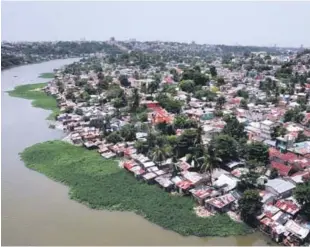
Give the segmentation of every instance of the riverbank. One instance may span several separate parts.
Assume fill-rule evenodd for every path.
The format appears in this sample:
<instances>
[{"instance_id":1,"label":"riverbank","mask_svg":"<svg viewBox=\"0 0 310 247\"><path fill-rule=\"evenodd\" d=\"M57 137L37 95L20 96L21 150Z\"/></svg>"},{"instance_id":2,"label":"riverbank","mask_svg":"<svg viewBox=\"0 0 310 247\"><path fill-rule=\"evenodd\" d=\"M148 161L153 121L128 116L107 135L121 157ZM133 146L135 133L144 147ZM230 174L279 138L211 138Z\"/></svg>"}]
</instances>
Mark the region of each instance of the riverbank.
<instances>
[{"instance_id":1,"label":"riverbank","mask_svg":"<svg viewBox=\"0 0 310 247\"><path fill-rule=\"evenodd\" d=\"M25 61L21 60L20 61L20 57L15 57L15 59L19 60L16 64L12 64L8 65L2 63L1 70L2 71L3 71L19 67L29 65L33 65L42 63L51 61L60 60L71 59L78 58L80 57L74 56L58 56L60 57L48 58L44 58L40 60L35 60L37 59L30 61ZM2 59L3 61L3 56Z\"/></svg>"},{"instance_id":2,"label":"riverbank","mask_svg":"<svg viewBox=\"0 0 310 247\"><path fill-rule=\"evenodd\" d=\"M227 215L218 215L207 218L199 218L194 212L194 201L186 197L172 196L171 194L165 193L157 186L139 182L131 175L118 167L118 162L114 160L103 160L96 152L87 150L82 147L76 147L61 141L51 141L37 144L25 149L20 155L27 167L43 174L56 181L61 182L70 187L70 197L92 208L122 211L132 211L142 216L150 221L167 229L175 231L182 235L209 236L221 236L242 235L250 232L249 228L243 224L232 221Z\"/></svg>"},{"instance_id":3,"label":"riverbank","mask_svg":"<svg viewBox=\"0 0 310 247\"><path fill-rule=\"evenodd\" d=\"M73 59L67 60L58 60L18 67L2 71L2 127L2 152L6 154L2 158L2 245L7 246L23 246L27 245L36 246L72 246L87 245L94 246L115 245L122 246L126 245L145 246L149 245L160 246L261 246L270 245L269 239L258 231L253 234L227 237L185 237L172 231L168 231L157 225L132 212L126 212L102 210L92 210L88 207L74 200L70 200L68 196L68 187L26 167L19 155L26 147L50 140L59 140L64 137L62 132L47 128L46 118L50 112L39 108L32 107L29 101L9 96L8 92L18 85L47 81L43 79L39 80L38 75L77 61Z\"/></svg>"},{"instance_id":4,"label":"riverbank","mask_svg":"<svg viewBox=\"0 0 310 247\"><path fill-rule=\"evenodd\" d=\"M56 115L59 113L59 108L57 107L57 103L55 98L44 93L41 89L45 87L48 83L35 83L37 84L32 84L22 85L15 87L13 91L8 91L8 94L12 97L17 97L32 100L32 105L35 107L41 108L43 109L50 110L53 112L48 116L47 120L54 120Z\"/></svg>"},{"instance_id":5,"label":"riverbank","mask_svg":"<svg viewBox=\"0 0 310 247\"><path fill-rule=\"evenodd\" d=\"M124 170L119 168L116 161L112 160L103 160L101 156L96 152L87 150L82 147L76 147L61 141L55 141L35 145L25 149L21 154L22 159L28 168L35 170L55 180L63 183L70 187L70 197L75 200L87 205L92 208L125 211L132 211L144 217L150 221L167 229L175 231L182 235L209 236L228 236L245 234L250 232L250 229L242 223L235 222L226 215L218 215L206 218L197 217L194 211L195 204L193 200L187 197L172 196L155 185L148 185L138 181ZM18 86L8 94L11 96L24 98L32 100L33 106L53 111L49 118L53 118L59 111L56 101L53 97L46 94L40 90L47 85L45 83Z\"/></svg>"}]
</instances>

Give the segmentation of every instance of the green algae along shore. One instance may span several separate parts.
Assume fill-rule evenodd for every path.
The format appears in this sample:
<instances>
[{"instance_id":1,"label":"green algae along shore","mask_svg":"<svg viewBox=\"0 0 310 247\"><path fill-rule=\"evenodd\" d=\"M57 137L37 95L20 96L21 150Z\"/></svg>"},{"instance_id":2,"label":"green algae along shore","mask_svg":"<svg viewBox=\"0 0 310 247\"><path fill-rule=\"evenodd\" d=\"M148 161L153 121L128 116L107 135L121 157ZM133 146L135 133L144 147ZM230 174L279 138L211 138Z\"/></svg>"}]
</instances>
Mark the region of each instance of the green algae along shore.
<instances>
[{"instance_id":1,"label":"green algae along shore","mask_svg":"<svg viewBox=\"0 0 310 247\"><path fill-rule=\"evenodd\" d=\"M32 106L40 108L47 110L51 110L52 112L48 117L49 120L54 120L56 115L59 113L59 108L57 107L57 103L55 98L46 94L41 90L48 84L46 83L35 83L37 84L32 84L22 85L15 87L13 91L8 91L8 94L12 97L17 97L32 100Z\"/></svg>"},{"instance_id":2,"label":"green algae along shore","mask_svg":"<svg viewBox=\"0 0 310 247\"><path fill-rule=\"evenodd\" d=\"M117 160L107 160L102 158L98 153L60 141L49 141L42 143L36 144L25 149L20 155L27 167L41 173L54 180L62 183L66 185L70 188L70 198L85 204L94 209L102 209L124 211L132 211L142 216L148 220L166 229L174 231L182 235L209 236L223 236L242 235L251 232L251 229L242 223L233 222L226 214L213 216L208 218L202 218L197 216L193 210L195 203L191 198L187 197L175 196L165 192L156 185L151 185L138 181L130 174L123 169L119 168ZM55 116L59 111L55 99L39 90L46 85L43 83L19 86L8 93L12 96L33 100L33 106L54 111L50 116Z\"/></svg>"},{"instance_id":3,"label":"green algae along shore","mask_svg":"<svg viewBox=\"0 0 310 247\"><path fill-rule=\"evenodd\" d=\"M54 77L54 73L48 72L44 73L41 73L39 76L39 78L49 79L53 79Z\"/></svg>"}]
</instances>

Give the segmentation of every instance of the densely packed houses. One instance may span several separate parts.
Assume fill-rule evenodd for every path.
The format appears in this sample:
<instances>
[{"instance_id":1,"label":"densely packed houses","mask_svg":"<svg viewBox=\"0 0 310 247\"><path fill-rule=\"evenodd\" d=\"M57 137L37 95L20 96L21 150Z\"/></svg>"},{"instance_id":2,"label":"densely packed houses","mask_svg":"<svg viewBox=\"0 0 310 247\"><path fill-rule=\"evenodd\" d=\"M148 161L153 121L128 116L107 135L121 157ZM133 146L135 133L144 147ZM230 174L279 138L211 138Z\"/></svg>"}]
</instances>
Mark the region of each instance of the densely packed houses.
<instances>
[{"instance_id":1,"label":"densely packed houses","mask_svg":"<svg viewBox=\"0 0 310 247\"><path fill-rule=\"evenodd\" d=\"M61 111L56 120L69 135L65 139L75 145L82 145L89 149L96 149L104 159L119 157L121 167L138 179L150 184L156 184L168 193L178 193L185 196L190 196L210 215L217 213L227 213L234 216L234 220L241 220L239 201L244 191L240 190L240 185L254 171L258 176L253 183L261 199L262 207L255 217L259 228L277 242L287 245L303 245L309 240L310 220L304 213L305 206L296 200L294 192L299 185L308 183L310 176L310 111L309 103L310 83L309 53L300 57L295 54L275 56L264 53L253 53L248 56L237 56L231 59L229 66L219 57L210 64L200 60L191 71L192 65L170 61L164 68L151 64L142 68L127 59L125 65L123 60L110 61L97 59L80 62L78 74L72 68L56 71L54 80L49 83L45 90L57 99ZM227 116L233 116L243 129L231 136L247 147L252 143L260 143L266 150L267 159L260 163L256 161L254 169L252 159L244 157L219 158L213 169L197 169L200 157L195 152L201 145L203 150L210 150L214 140L223 133L233 133L234 129L229 129ZM196 130L194 135L189 131Z\"/></svg>"}]
</instances>

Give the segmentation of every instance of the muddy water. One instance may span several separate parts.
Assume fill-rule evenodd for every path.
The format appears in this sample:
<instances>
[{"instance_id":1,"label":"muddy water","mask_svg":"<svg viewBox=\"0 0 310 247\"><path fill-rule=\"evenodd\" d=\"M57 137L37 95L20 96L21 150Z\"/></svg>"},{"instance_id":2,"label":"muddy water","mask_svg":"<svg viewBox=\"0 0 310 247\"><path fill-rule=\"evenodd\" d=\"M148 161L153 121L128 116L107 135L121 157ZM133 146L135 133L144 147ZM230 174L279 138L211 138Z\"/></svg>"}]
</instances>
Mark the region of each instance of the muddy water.
<instances>
[{"instance_id":1,"label":"muddy water","mask_svg":"<svg viewBox=\"0 0 310 247\"><path fill-rule=\"evenodd\" d=\"M184 237L171 231L165 230L130 212L113 212L92 210L68 198L68 188L47 178L43 175L26 168L19 158L18 153L27 147L36 143L48 140L57 139L63 136L60 131L49 129L45 118L49 115L48 111L32 107L30 101L16 98L9 97L4 91L12 89L17 85L47 81L38 77L39 73L48 72L65 64L73 62L73 59L57 60L38 64L23 66L1 72L2 123L2 182L2 245L142 245L266 245L266 240L259 233L246 236L223 238L208 238Z\"/></svg>"}]
</instances>

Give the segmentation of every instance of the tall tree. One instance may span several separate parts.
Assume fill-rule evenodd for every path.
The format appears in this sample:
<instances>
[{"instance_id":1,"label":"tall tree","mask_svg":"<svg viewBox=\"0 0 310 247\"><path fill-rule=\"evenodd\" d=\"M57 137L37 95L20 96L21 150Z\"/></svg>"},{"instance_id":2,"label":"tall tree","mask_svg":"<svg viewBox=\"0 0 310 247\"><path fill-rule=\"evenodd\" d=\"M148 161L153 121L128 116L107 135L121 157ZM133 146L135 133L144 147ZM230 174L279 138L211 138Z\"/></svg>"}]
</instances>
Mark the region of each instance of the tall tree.
<instances>
[{"instance_id":1,"label":"tall tree","mask_svg":"<svg viewBox=\"0 0 310 247\"><path fill-rule=\"evenodd\" d=\"M254 160L258 162L262 163L266 165L268 163L269 159L268 146L262 143L258 142L256 142L246 145L246 149L245 151L247 160Z\"/></svg>"},{"instance_id":2,"label":"tall tree","mask_svg":"<svg viewBox=\"0 0 310 247\"><path fill-rule=\"evenodd\" d=\"M179 84L180 88L184 91L190 93L194 92L195 86L195 84L193 80L182 80Z\"/></svg>"},{"instance_id":3,"label":"tall tree","mask_svg":"<svg viewBox=\"0 0 310 247\"><path fill-rule=\"evenodd\" d=\"M212 139L208 148L208 151L210 155L214 157L218 157L221 161L222 163L226 163L231 161L236 160L239 158L238 151L238 144L236 140L232 137L228 135L222 134L220 134Z\"/></svg>"},{"instance_id":4,"label":"tall tree","mask_svg":"<svg viewBox=\"0 0 310 247\"><path fill-rule=\"evenodd\" d=\"M126 75L120 75L119 80L121 85L125 87L129 87L130 85L130 83Z\"/></svg>"},{"instance_id":5,"label":"tall tree","mask_svg":"<svg viewBox=\"0 0 310 247\"><path fill-rule=\"evenodd\" d=\"M261 198L257 190L246 190L243 194L239 201L238 201L241 217L244 221L250 225L253 225L256 221L256 216L260 213L262 206Z\"/></svg>"},{"instance_id":6,"label":"tall tree","mask_svg":"<svg viewBox=\"0 0 310 247\"><path fill-rule=\"evenodd\" d=\"M105 90L107 90L109 85L107 81L103 79L100 79L97 85L98 89Z\"/></svg>"},{"instance_id":7,"label":"tall tree","mask_svg":"<svg viewBox=\"0 0 310 247\"><path fill-rule=\"evenodd\" d=\"M209 174L209 179L212 186L213 181L212 180L212 176L213 172L219 165L220 159L209 154L207 150L205 150L203 158L203 162L200 168L201 172L205 172Z\"/></svg>"},{"instance_id":8,"label":"tall tree","mask_svg":"<svg viewBox=\"0 0 310 247\"><path fill-rule=\"evenodd\" d=\"M223 77L218 77L217 80L217 86L219 87L225 85L225 81Z\"/></svg>"},{"instance_id":9,"label":"tall tree","mask_svg":"<svg viewBox=\"0 0 310 247\"><path fill-rule=\"evenodd\" d=\"M136 138L136 130L134 126L134 125L131 124L127 124L125 125L121 128L120 133L122 137L126 141L134 141Z\"/></svg>"},{"instance_id":10,"label":"tall tree","mask_svg":"<svg viewBox=\"0 0 310 247\"><path fill-rule=\"evenodd\" d=\"M123 141L122 137L120 136L118 132L113 132L109 134L106 139L108 143L112 143L115 144L119 142Z\"/></svg>"},{"instance_id":11,"label":"tall tree","mask_svg":"<svg viewBox=\"0 0 310 247\"><path fill-rule=\"evenodd\" d=\"M201 125L198 125L196 132L197 132L196 134L195 143L194 141L195 145L197 145L203 144L202 136L203 134L203 129Z\"/></svg>"},{"instance_id":12,"label":"tall tree","mask_svg":"<svg viewBox=\"0 0 310 247\"><path fill-rule=\"evenodd\" d=\"M244 99L243 98L240 102L240 106L239 104L240 108L247 110L248 110L248 105L246 100Z\"/></svg>"},{"instance_id":13,"label":"tall tree","mask_svg":"<svg viewBox=\"0 0 310 247\"><path fill-rule=\"evenodd\" d=\"M152 81L148 86L148 91L151 95L156 92L157 89L158 91L159 85L156 81Z\"/></svg>"},{"instance_id":14,"label":"tall tree","mask_svg":"<svg viewBox=\"0 0 310 247\"><path fill-rule=\"evenodd\" d=\"M237 185L238 190L243 192L250 189L255 189L257 186L257 180L259 176L259 174L255 172L255 171L251 169L250 172L243 174L240 176L240 180Z\"/></svg>"},{"instance_id":15,"label":"tall tree","mask_svg":"<svg viewBox=\"0 0 310 247\"><path fill-rule=\"evenodd\" d=\"M152 155L151 156L153 161L155 162L159 162L160 164L167 159L167 158L169 154L168 147L166 146L155 146L152 152Z\"/></svg>"},{"instance_id":16,"label":"tall tree","mask_svg":"<svg viewBox=\"0 0 310 247\"><path fill-rule=\"evenodd\" d=\"M293 108L295 109L290 109L285 112L284 117L284 122L287 122L292 121L297 123L301 123L304 117L303 113L302 113L300 108L298 107Z\"/></svg>"},{"instance_id":17,"label":"tall tree","mask_svg":"<svg viewBox=\"0 0 310 247\"><path fill-rule=\"evenodd\" d=\"M210 72L212 77L216 77L217 75L217 71L215 66L211 66L210 68Z\"/></svg>"},{"instance_id":18,"label":"tall tree","mask_svg":"<svg viewBox=\"0 0 310 247\"><path fill-rule=\"evenodd\" d=\"M294 192L294 196L298 202L299 203L302 205L302 210L305 215L309 218L310 218L310 182L308 181L307 181L304 183L298 184L295 189Z\"/></svg>"},{"instance_id":19,"label":"tall tree","mask_svg":"<svg viewBox=\"0 0 310 247\"><path fill-rule=\"evenodd\" d=\"M222 108L224 105L226 101L225 97L223 96L219 96L221 97L217 98L216 104L216 108L221 109L222 109Z\"/></svg>"},{"instance_id":20,"label":"tall tree","mask_svg":"<svg viewBox=\"0 0 310 247\"><path fill-rule=\"evenodd\" d=\"M246 134L244 130L244 125L238 121L236 117L234 116L228 116L224 119L226 123L225 127L224 125L223 133L228 135L232 137L237 140L239 140L246 137Z\"/></svg>"},{"instance_id":21,"label":"tall tree","mask_svg":"<svg viewBox=\"0 0 310 247\"><path fill-rule=\"evenodd\" d=\"M133 89L132 98L132 106L131 104L132 109L130 110L134 111L138 109L140 105L140 97L139 92L137 88L135 88Z\"/></svg>"}]
</instances>

